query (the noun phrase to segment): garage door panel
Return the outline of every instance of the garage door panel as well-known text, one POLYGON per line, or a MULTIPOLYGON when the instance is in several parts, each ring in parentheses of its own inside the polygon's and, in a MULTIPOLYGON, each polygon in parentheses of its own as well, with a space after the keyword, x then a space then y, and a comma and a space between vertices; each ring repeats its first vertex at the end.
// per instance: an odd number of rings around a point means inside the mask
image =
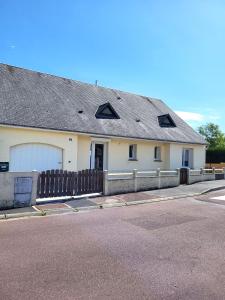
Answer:
POLYGON ((42 144, 23 144, 11 147, 10 152, 10 171, 30 171, 34 170, 41 171, 52 169, 62 169, 62 149, 50 145, 42 144))

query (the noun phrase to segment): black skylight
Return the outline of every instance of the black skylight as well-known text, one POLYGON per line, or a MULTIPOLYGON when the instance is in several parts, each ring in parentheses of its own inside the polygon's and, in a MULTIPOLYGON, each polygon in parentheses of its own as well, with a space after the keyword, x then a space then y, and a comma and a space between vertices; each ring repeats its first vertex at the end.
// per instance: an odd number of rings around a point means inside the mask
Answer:
POLYGON ((110 103, 106 103, 104 104, 99 106, 99 107, 95 115, 96 118, 99 119, 120 119, 119 115, 116 112, 110 103))
POLYGON ((176 124, 175 123, 169 114, 165 114, 165 115, 158 116, 158 120, 160 128, 161 127, 168 128, 172 127, 176 127, 176 124))

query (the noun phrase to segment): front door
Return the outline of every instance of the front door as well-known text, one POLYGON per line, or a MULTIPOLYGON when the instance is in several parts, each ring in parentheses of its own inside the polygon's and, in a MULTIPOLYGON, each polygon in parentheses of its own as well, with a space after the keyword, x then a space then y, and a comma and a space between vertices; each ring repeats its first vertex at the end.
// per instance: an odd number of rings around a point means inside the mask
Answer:
POLYGON ((95 161, 94 168, 98 170, 103 170, 104 154, 104 144, 95 144, 95 161))

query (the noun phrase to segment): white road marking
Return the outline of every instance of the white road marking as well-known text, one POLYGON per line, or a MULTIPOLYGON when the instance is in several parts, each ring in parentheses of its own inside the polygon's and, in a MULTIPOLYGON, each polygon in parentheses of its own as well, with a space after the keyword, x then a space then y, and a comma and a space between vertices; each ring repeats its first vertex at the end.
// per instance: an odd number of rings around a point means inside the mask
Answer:
POLYGON ((63 203, 64 205, 71 209, 73 209, 71 206, 65 203, 63 203))
POLYGON ((211 199, 216 200, 221 200, 225 201, 225 194, 224 196, 220 196, 211 198, 211 199))
POLYGON ((33 209, 39 212, 42 211, 40 209, 36 208, 36 206, 32 206, 33 209))

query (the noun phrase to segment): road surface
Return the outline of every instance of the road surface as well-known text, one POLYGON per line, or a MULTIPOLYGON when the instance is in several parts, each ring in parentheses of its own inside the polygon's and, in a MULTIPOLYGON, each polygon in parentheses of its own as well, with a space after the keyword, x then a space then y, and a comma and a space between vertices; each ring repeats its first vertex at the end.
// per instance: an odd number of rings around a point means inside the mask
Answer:
MULTIPOLYGON (((0 221, 0 300, 73 299, 93 300, 109 299, 122 300, 129 299, 211 299, 225 299, 225 205, 207 201, 212 196, 208 195, 205 199, 197 199, 189 198, 129 207, 112 208, 87 212, 45 217, 35 217, 23 219, 0 221)), ((225 194, 225 192, 220 192, 219 196, 225 194)))

